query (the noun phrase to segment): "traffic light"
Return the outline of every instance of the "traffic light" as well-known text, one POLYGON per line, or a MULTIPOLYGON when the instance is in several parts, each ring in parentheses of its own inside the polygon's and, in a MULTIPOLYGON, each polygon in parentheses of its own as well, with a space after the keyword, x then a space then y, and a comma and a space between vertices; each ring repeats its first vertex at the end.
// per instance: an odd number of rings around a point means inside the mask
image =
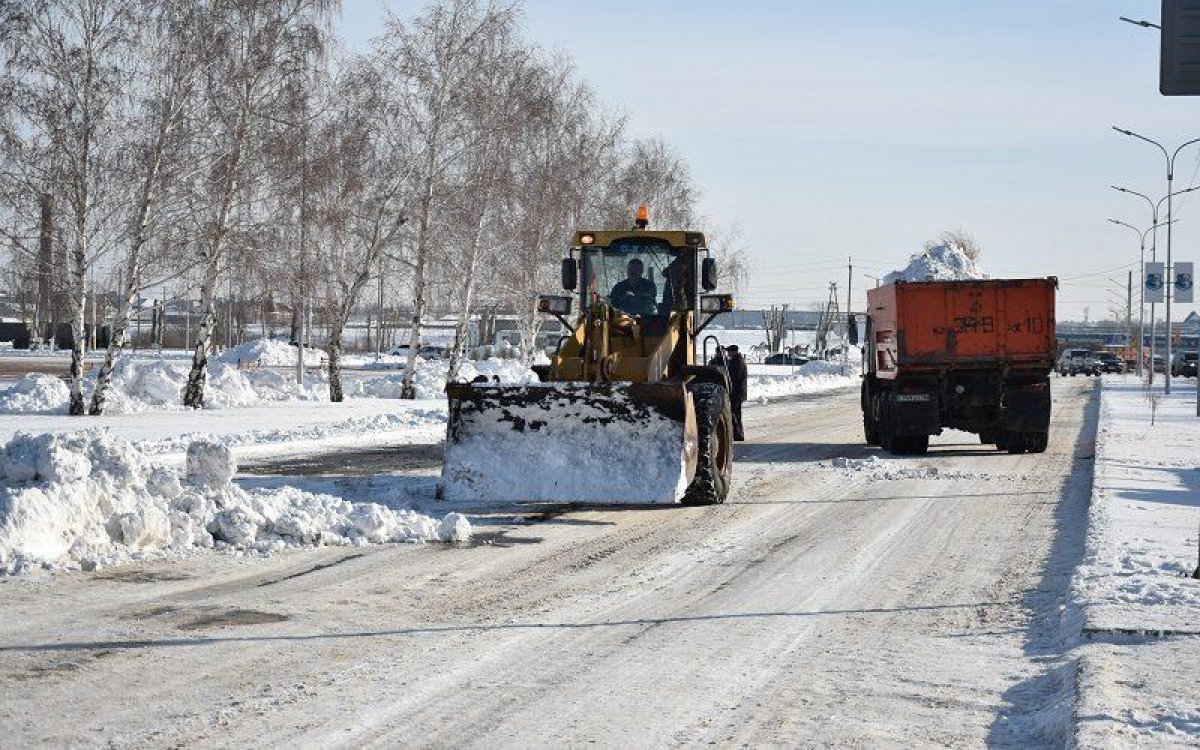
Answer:
POLYGON ((1191 96, 1200 95, 1200 0, 1162 0, 1160 67, 1160 93, 1170 96, 1191 96))

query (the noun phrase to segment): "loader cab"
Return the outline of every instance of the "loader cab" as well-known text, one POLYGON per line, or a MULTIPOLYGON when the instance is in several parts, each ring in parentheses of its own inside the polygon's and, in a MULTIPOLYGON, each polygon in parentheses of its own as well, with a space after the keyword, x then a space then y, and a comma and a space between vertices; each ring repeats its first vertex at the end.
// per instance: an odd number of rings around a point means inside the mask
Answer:
POLYGON ((684 312, 695 309, 696 269, 696 253, 693 249, 672 247, 669 241, 660 238, 635 236, 616 239, 605 246, 584 246, 580 248, 579 262, 580 276, 579 292, 581 310, 603 301, 626 314, 644 318, 667 317, 673 312, 684 312))

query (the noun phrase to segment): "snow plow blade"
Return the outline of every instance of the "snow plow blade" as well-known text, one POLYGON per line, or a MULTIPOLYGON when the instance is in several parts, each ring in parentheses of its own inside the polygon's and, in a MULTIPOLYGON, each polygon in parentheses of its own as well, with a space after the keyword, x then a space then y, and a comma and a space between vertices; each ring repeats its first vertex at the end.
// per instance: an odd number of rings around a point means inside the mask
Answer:
POLYGON ((679 383, 627 383, 548 382, 529 385, 450 384, 448 430, 439 496, 453 502, 542 502, 596 504, 645 504, 678 502, 695 473, 697 450, 696 428, 687 390, 679 383))

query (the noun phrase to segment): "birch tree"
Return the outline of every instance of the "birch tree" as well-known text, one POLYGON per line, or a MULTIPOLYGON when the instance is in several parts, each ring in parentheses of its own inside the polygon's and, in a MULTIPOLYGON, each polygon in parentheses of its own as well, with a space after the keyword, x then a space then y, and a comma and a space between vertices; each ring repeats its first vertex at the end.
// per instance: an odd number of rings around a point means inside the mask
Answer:
POLYGON ((571 230, 597 211, 597 196, 604 194, 605 176, 610 172, 623 124, 620 119, 607 119, 594 114, 600 109, 590 88, 574 80, 573 71, 563 60, 544 62, 537 79, 526 88, 530 100, 521 137, 514 189, 507 222, 511 236, 511 248, 501 270, 507 304, 518 318, 527 363, 534 356, 534 345, 542 319, 535 309, 538 293, 556 290, 558 261, 571 230))
POLYGON ((280 92, 281 71, 294 56, 320 52, 331 13, 339 6, 337 0, 215 0, 216 9, 209 31, 209 42, 216 56, 207 69, 206 100, 210 136, 205 150, 213 156, 211 169, 201 184, 197 204, 205 206, 200 228, 203 240, 199 250, 201 312, 193 357, 183 400, 184 405, 197 409, 203 405, 208 361, 216 318, 215 296, 235 204, 244 183, 247 158, 255 147, 256 128, 270 113, 273 101, 280 92))
POLYGON ((139 33, 138 4, 131 0, 28 0, 9 10, 17 20, 1 43, 10 50, 11 99, 15 100, 20 121, 15 130, 26 139, 21 169, 26 190, 50 193, 62 209, 62 220, 55 224, 67 249, 66 295, 73 342, 69 375, 69 414, 82 415, 87 411, 83 391, 83 362, 86 344, 85 314, 88 270, 112 246, 115 218, 119 212, 121 136, 132 74, 133 41, 139 33))
POLYGON ((530 50, 506 30, 493 36, 491 44, 481 46, 477 65, 482 70, 490 70, 490 74, 476 79, 463 99, 467 107, 466 120, 470 134, 463 180, 460 185, 456 211, 462 231, 454 277, 460 280, 455 336, 450 352, 447 380, 456 381, 466 354, 471 316, 479 289, 488 283, 482 277, 487 262, 499 260, 495 251, 502 243, 507 227, 496 221, 496 206, 505 190, 512 191, 521 189, 514 182, 514 149, 518 147, 524 122, 532 115, 531 100, 526 94, 540 72, 530 50))
POLYGON ((323 144, 323 157, 317 161, 315 205, 320 236, 320 269, 327 286, 330 317, 328 360, 330 400, 339 403, 344 397, 341 379, 342 335, 373 270, 378 268, 384 251, 395 243, 407 219, 412 157, 408 150, 410 143, 389 102, 390 88, 380 70, 365 59, 350 64, 339 77, 335 111, 319 132, 319 142, 323 144))
POLYGON ((179 2, 165 2, 154 9, 144 40, 146 58, 152 62, 146 73, 139 130, 146 134, 144 140, 134 144, 132 157, 135 173, 140 173, 140 185, 132 207, 124 260, 124 284, 112 323, 112 330, 104 359, 99 368, 89 408, 89 414, 100 415, 104 411, 116 358, 125 346, 131 312, 142 286, 144 252, 152 234, 152 227, 166 179, 179 167, 179 130, 205 58, 203 33, 209 19, 192 4, 183 0, 179 2))
POLYGON ((498 34, 509 33, 518 18, 515 6, 487 4, 476 0, 452 0, 428 9, 409 26, 393 18, 380 46, 392 72, 404 87, 397 90, 398 105, 403 106, 419 145, 412 257, 413 313, 401 397, 415 398, 414 374, 426 309, 430 267, 436 247, 434 217, 448 173, 459 164, 465 153, 466 128, 462 98, 477 77, 490 73, 480 62, 487 58, 478 51, 498 34))

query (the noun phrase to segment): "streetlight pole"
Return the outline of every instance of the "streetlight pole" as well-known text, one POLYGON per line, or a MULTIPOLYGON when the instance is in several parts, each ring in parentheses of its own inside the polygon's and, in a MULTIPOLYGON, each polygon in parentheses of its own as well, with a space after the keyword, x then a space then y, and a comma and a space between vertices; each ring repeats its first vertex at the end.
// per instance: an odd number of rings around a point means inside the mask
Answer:
MULTIPOLYGON (((1156 223, 1144 231, 1128 223, 1115 219, 1109 218, 1108 222, 1131 229, 1139 237, 1142 281, 1142 290, 1139 296, 1138 362, 1138 377, 1144 376, 1144 307, 1145 285, 1144 274, 1146 239, 1147 234, 1156 230, 1160 224, 1156 223)), ((1151 356, 1153 358, 1154 348, 1153 313, 1152 311, 1151 356)), ((1152 383, 1153 375, 1153 366, 1150 367, 1151 372, 1150 377, 1152 383)))
POLYGON ((1167 163, 1167 243, 1166 274, 1168 283, 1166 285, 1166 349, 1164 373, 1164 393, 1170 395, 1171 379, 1170 366, 1172 354, 1171 307, 1173 282, 1172 249, 1173 168, 1175 159, 1183 148, 1200 141, 1199 137, 1185 142, 1175 149, 1174 153, 1169 153, 1167 149, 1158 142, 1129 130, 1113 127, 1115 131, 1157 146, 1163 153, 1167 163))
MULTIPOLYGON (((1115 185, 1111 185, 1112 189, 1142 198, 1149 203, 1152 213, 1152 226, 1146 232, 1153 232, 1151 239, 1151 261, 1156 261, 1157 228, 1165 223, 1158 221, 1163 202, 1167 200, 1169 196, 1164 196, 1156 202, 1147 196, 1139 192, 1115 185)), ((1152 302, 1150 306, 1151 318, 1151 342, 1150 346, 1151 366, 1149 373, 1149 384, 1153 385, 1154 376, 1153 359, 1156 349, 1156 303, 1152 302)), ((1142 242, 1143 247, 1141 277, 1143 289, 1140 295, 1141 304, 1144 305, 1145 290, 1144 247, 1145 237, 1143 232, 1142 242)), ((1144 339, 1144 308, 1139 311, 1139 336, 1144 339)), ((1179 195, 1200 190, 1200 184, 1173 193, 1179 195)), ((1138 230, 1130 225, 1110 219, 1114 222, 1138 230)), ((1139 342, 1139 357, 1144 347, 1139 342)), ((1139 374, 1142 374, 1142 363, 1139 361, 1139 374)))

